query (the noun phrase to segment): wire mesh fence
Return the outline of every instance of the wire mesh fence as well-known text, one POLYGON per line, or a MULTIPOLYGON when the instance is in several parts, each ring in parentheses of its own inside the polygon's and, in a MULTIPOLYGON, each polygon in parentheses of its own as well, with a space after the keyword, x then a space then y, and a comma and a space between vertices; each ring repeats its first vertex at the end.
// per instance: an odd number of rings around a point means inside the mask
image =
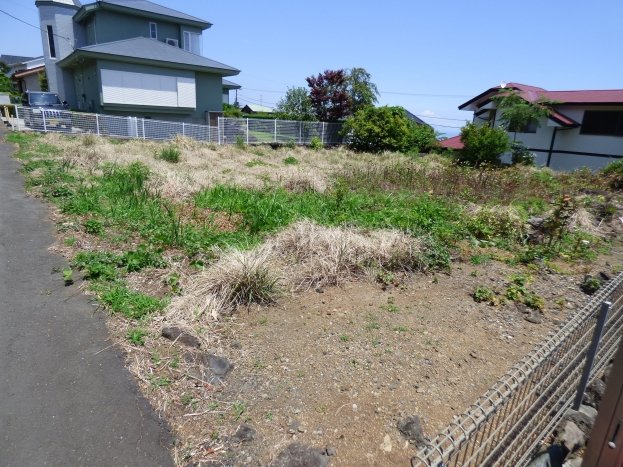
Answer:
POLYGON ((314 137, 324 144, 341 144, 343 139, 340 133, 343 123, 310 122, 241 118, 219 118, 219 126, 220 144, 234 144, 238 141, 248 144, 261 143, 282 143, 309 144, 314 137))
POLYGON ((75 135, 91 133, 100 136, 107 136, 117 138, 130 138, 167 141, 179 136, 188 137, 200 141, 222 144, 235 144, 240 141, 247 144, 262 143, 281 143, 308 144, 316 137, 324 144, 340 144, 344 140, 340 134, 342 123, 287 121, 279 120, 218 118, 218 126, 213 126, 155 120, 145 118, 83 113, 59 109, 16 107, 16 116, 10 120, 14 130, 22 131, 27 130, 46 132, 54 132, 75 135))
POLYGON ((539 345, 508 373, 504 376, 410 461, 413 467, 525 466, 538 448, 552 432, 572 403, 574 394, 577 389, 602 303, 607 300, 612 302, 591 374, 591 381, 603 370, 615 353, 623 330, 623 272, 605 285, 583 309, 546 341, 539 345))

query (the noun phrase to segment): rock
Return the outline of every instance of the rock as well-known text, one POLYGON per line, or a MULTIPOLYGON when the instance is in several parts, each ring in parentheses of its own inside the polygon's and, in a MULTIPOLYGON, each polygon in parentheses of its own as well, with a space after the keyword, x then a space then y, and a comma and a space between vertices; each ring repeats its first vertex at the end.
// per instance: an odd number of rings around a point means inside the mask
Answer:
POLYGON ((254 440, 256 437, 256 431, 247 424, 242 424, 238 429, 235 435, 230 440, 234 443, 246 442, 254 440))
POLYGON ((389 389, 393 391, 394 390, 398 388, 399 382, 395 380, 390 384, 389 389))
POLYGON ((390 435, 385 435, 383 443, 380 446, 381 449, 386 452, 391 452, 392 448, 392 444, 391 440, 390 435))
POLYGON ((198 359, 205 367, 205 379, 210 384, 221 384, 226 375, 235 367, 225 358, 216 356, 211 354, 198 354, 198 359))
POLYGON ((583 462, 583 458, 579 457, 577 457, 572 459, 571 459, 566 462, 563 465, 563 467, 581 467, 583 462))
POLYGON ((324 293, 324 289, 321 287, 319 287, 315 289, 316 292, 322 294, 324 293))
POLYGON ((561 433, 560 433, 558 438, 562 446, 570 452, 574 452, 583 447, 586 443, 587 437, 581 429, 574 423, 568 420, 564 425, 561 433))
POLYGON ((195 337, 188 334, 183 333, 182 329, 175 327, 171 327, 169 328, 163 328, 161 332, 163 337, 168 339, 185 345, 190 347, 199 348, 200 346, 200 341, 195 337))
POLYGON ((528 306, 522 303, 516 303, 515 305, 517 309, 520 313, 527 314, 531 314, 534 312, 528 306))
POLYGON ((605 382, 603 383, 607 383, 609 377, 611 373, 613 365, 612 361, 605 369, 601 379, 605 382))
POLYGON ((543 320, 541 314, 537 312, 531 311, 530 314, 526 314, 523 316, 524 320, 534 324, 541 324, 543 320))
POLYGON ((235 340, 229 345, 233 348, 236 349, 240 349, 242 348, 242 344, 241 341, 237 340, 235 340))
POLYGON ((564 458, 565 457, 560 446, 556 445, 552 445, 549 449, 539 455, 531 461, 528 467, 562 467, 564 458))
POLYGON ((526 222, 537 230, 539 228, 545 223, 546 219, 541 217, 529 217, 526 222))
POLYGON ((470 354, 471 357, 475 359, 477 359, 478 358, 476 353, 475 351, 471 351, 470 354))
MULTIPOLYGON (((569 421, 575 424, 585 435, 589 436, 591 431, 594 424, 594 418, 581 411, 577 411, 569 409, 564 416, 564 420, 569 421)), ((593 410, 595 409, 586 406, 582 406, 593 410)))
POLYGON ((331 446, 327 446, 326 448, 326 452, 327 456, 337 456, 337 452, 336 449, 331 446))
POLYGON ((297 443, 293 443, 280 453, 274 461, 270 465, 270 467, 326 467, 328 463, 329 459, 321 450, 297 443))
POLYGON ((600 272, 599 274, 599 278, 602 282, 603 283, 608 281, 611 280, 611 276, 604 272, 600 272))
POLYGON ((593 407, 598 410, 603 394, 604 394, 606 385, 600 378, 590 383, 584 395, 582 403, 588 406, 593 407))
POLYGON ((591 422, 591 426, 593 426, 595 421, 598 414, 598 412, 595 408, 584 405, 581 405, 580 408, 579 412, 584 414, 589 418, 591 422))
POLYGON ((410 416, 405 419, 401 420, 397 425, 398 429, 405 438, 411 443, 416 445, 420 450, 426 446, 426 442, 424 439, 423 432, 419 416, 410 416))

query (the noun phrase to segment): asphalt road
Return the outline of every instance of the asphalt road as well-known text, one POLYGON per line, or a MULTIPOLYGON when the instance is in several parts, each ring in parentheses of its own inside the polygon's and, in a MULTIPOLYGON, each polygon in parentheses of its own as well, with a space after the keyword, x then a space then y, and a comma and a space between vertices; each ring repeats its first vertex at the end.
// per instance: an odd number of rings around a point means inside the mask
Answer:
MULTIPOLYGON (((54 241, 53 233, 54 225, 45 219, 47 212, 45 203, 25 195, 22 177, 17 173, 20 163, 10 158, 14 145, 0 142, 0 467, 59 466, 109 467, 124 466, 174 466, 170 452, 171 436, 164 422, 160 420, 140 391, 130 373, 124 367, 123 357, 112 348, 99 352, 111 344, 105 322, 106 318, 75 286, 65 287, 61 273, 51 274, 53 268, 64 268, 68 263, 61 257, 46 250, 54 241)), ((0 140, 4 135, 3 127, 0 131, 0 140)))

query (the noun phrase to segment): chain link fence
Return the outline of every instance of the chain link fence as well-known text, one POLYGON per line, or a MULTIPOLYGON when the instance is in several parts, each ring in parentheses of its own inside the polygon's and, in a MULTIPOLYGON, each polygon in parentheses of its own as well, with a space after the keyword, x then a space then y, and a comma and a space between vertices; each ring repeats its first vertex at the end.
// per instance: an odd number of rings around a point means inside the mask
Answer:
POLYGON ((65 110, 22 107, 16 107, 16 117, 9 119, 14 130, 23 131, 27 130, 46 132, 54 132, 74 135, 87 134, 117 138, 130 138, 167 141, 177 136, 188 137, 200 141, 222 144, 235 144, 240 141, 247 144, 262 143, 282 143, 309 144, 313 138, 317 138, 324 144, 340 144, 343 140, 340 134, 342 123, 311 122, 253 119, 218 118, 218 126, 213 126, 155 120, 136 117, 127 117, 76 112, 65 110))
POLYGON ((582 374, 584 363, 596 325, 599 312, 604 301, 612 302, 590 377, 593 381, 605 367, 616 352, 623 328, 623 272, 605 285, 583 309, 546 341, 539 345, 508 373, 504 376, 411 460, 412 467, 522 466, 527 465, 537 449, 552 432, 571 405, 582 374))

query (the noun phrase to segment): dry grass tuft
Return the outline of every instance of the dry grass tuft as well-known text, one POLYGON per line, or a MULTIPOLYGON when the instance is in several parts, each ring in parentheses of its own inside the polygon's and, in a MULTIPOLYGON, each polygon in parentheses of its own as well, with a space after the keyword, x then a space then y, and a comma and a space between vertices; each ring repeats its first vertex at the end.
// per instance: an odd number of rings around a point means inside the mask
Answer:
POLYGON ((603 234, 600 226, 593 215, 583 207, 579 207, 574 213, 571 217, 568 227, 569 231, 570 230, 578 229, 590 234, 599 236, 603 234))
POLYGON ((421 242, 400 232, 387 230, 373 231, 367 234, 353 228, 324 227, 307 220, 296 223, 277 235, 269 243, 270 248, 285 262, 291 266, 294 287, 310 287, 322 285, 337 285, 355 278, 364 276, 370 267, 413 270, 417 267, 422 249, 421 242))

